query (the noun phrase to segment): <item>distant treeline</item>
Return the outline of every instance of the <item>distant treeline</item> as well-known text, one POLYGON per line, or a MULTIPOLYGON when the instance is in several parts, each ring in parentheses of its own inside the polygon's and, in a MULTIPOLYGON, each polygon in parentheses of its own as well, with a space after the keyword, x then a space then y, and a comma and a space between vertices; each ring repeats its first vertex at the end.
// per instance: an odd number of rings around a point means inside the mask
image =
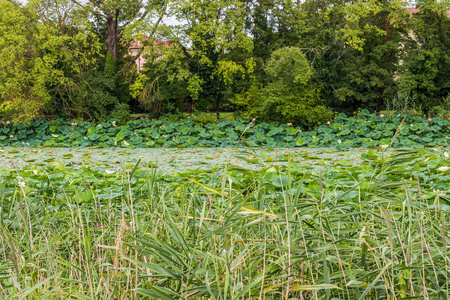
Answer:
POLYGON ((0 118, 14 123, 27 122, 45 114, 69 119, 101 122, 115 117, 121 123, 126 122, 132 113, 147 113, 153 118, 189 111, 234 112, 239 116, 311 126, 331 119, 334 113, 344 112, 350 114, 362 109, 373 111, 390 110, 442 116, 450 112, 450 1, 425 0, 416 2, 416 9, 408 9, 405 1, 361 1, 309 0, 305 1, 245 0, 219 0, 215 1, 185 0, 174 2, 167 0, 150 1, 126 0, 111 1, 47 0, 30 0, 26 5, 12 0, 0 2, 0 118))

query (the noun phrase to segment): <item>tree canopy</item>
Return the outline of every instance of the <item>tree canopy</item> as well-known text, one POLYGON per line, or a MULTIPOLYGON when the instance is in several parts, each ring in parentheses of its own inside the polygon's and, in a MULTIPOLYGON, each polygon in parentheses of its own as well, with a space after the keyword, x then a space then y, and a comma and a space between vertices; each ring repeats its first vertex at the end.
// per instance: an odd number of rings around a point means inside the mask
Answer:
POLYGON ((450 110, 450 51, 450 1, 424 0, 416 1, 418 9, 408 11, 404 1, 373 0, 352 2, 335 0, 278 1, 270 0, 171 1, 167 0, 30 0, 26 5, 10 0, 0 2, 0 116, 16 122, 24 122, 43 114, 51 114, 69 118, 88 118, 99 121, 114 117, 125 123, 131 112, 146 112, 155 117, 168 113, 197 110, 214 112, 234 111, 242 116, 294 122, 308 126, 322 122, 334 112, 352 113, 363 107, 378 112, 389 107, 411 107, 422 113, 434 113, 437 107, 450 110), (144 68, 138 70, 135 63, 143 58, 147 61, 144 68), (129 48, 138 41, 140 47, 132 54, 129 48))

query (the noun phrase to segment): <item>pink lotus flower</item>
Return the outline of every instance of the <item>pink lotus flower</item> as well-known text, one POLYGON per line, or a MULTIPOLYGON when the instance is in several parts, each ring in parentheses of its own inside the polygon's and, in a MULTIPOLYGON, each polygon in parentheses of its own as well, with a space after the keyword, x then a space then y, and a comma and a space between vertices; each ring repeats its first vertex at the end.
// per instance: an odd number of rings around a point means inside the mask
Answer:
POLYGON ((10 135, 10 138, 13 138, 14 136, 15 135, 10 135))
POLYGON ((76 123, 71 123, 71 126, 76 126, 78 124, 76 123))
POLYGON ((10 124, 10 121, 6 121, 6 124, 10 124))
POLYGON ((411 128, 413 125, 414 124, 410 124, 411 128))
POLYGON ((252 122, 256 122, 256 119, 254 118, 253 117, 252 122))
POLYGON ((445 195, 444 191, 441 192, 438 188, 437 190, 433 190, 433 192, 438 194, 440 196, 444 196, 445 195))
POLYGON ((418 138, 421 139, 421 137, 418 138))
POLYGON ((429 119, 427 120, 431 122, 433 120, 431 118, 427 118, 429 119))
POLYGON ((380 117, 384 117, 384 115, 382 114, 380 114, 380 117))
POLYGON ((97 227, 99 227, 103 228, 104 226, 101 224, 97 224, 97 227))
POLYGON ((329 121, 328 120, 327 125, 330 125, 332 123, 329 121))
POLYGON ((292 126, 292 123, 287 123, 287 126, 292 126))

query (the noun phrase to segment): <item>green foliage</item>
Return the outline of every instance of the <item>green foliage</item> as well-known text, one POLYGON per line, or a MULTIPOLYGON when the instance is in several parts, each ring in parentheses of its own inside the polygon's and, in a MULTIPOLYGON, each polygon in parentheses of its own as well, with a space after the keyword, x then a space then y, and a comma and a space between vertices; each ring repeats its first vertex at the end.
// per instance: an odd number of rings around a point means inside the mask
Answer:
POLYGON ((109 51, 106 55, 106 59, 104 73, 106 78, 109 78, 114 79, 116 76, 116 62, 114 58, 110 52, 109 51))
MULTIPOLYGON (((406 115, 378 116, 364 109, 355 117, 348 117, 341 112, 331 124, 322 124, 307 132, 300 127, 294 127, 289 124, 253 122, 241 119, 236 121, 226 120, 217 121, 214 116, 204 113, 195 118, 173 122, 165 120, 152 121, 140 120, 129 121, 120 127, 116 119, 95 125, 89 122, 68 122, 61 119, 45 123, 42 119, 31 123, 18 125, 4 124, 0 129, 0 146, 21 146, 68 147, 75 146, 112 147, 116 146, 129 147, 181 147, 234 147, 238 146, 281 147, 335 147, 340 150, 357 147, 376 148, 382 145, 397 147, 427 147, 446 146, 450 138, 450 129, 449 122, 436 117, 430 119, 406 115)), ((121 122, 128 116, 124 110, 119 110, 124 116, 121 122)), ((117 112, 117 117, 122 116, 117 112)))
MULTIPOLYGON (((68 155, 60 161, 33 163, 20 169, 1 170, 0 201, 1 236, 2 246, 0 272, 1 296, 6 299, 21 299, 58 298, 63 292, 68 298, 109 299, 111 294, 156 299, 278 299, 285 298, 349 299, 392 299, 411 298, 426 294, 429 299, 445 298, 449 287, 446 229, 450 224, 447 190, 450 184, 448 152, 438 149, 416 151, 366 151, 357 164, 352 158, 329 162, 328 166, 320 168, 303 163, 304 155, 291 153, 280 166, 267 162, 247 151, 235 160, 250 161, 259 166, 258 170, 231 165, 217 166, 210 170, 187 170, 170 174, 140 160, 115 165, 114 158, 95 160, 89 151, 75 161, 68 155)), ((20 150, 8 149, 7 157, 19 158, 20 150)))
MULTIPOLYGON (((253 43, 245 32, 243 24, 246 11, 243 1, 236 1, 224 0, 209 2, 197 0, 176 2, 174 10, 182 25, 176 27, 175 32, 181 31, 193 44, 189 48, 183 47, 185 58, 185 66, 179 70, 177 77, 185 80, 190 96, 195 102, 195 108, 200 111, 212 110, 220 111, 221 105, 225 102, 224 95, 229 85, 235 81, 236 75, 244 70, 250 71, 246 60, 241 60, 237 57, 229 54, 238 49, 248 53, 252 51, 253 43)), ((180 37, 174 37, 178 41, 181 45, 180 37)))
POLYGON ((246 24, 254 37, 255 49, 253 53, 258 64, 255 73, 259 82, 264 85, 269 80, 263 72, 263 63, 274 50, 288 46, 300 47, 306 55, 309 62, 313 69, 311 80, 317 92, 317 98, 323 100, 325 105, 339 112, 353 113, 359 108, 363 107, 372 110, 379 110, 383 108, 385 99, 393 97, 397 88, 395 79, 398 75, 399 60, 406 49, 409 40, 407 23, 408 14, 401 1, 362 1, 341 3, 341 2, 322 0, 324 1, 305 1, 300 4, 293 2, 257 1, 251 10, 246 24))
POLYGON ((355 47, 343 50, 342 43, 332 44, 325 55, 310 55, 314 60, 315 67, 318 71, 316 79, 321 89, 322 94, 328 105, 339 111, 353 112, 355 107, 362 107, 371 109, 379 112, 385 105, 385 100, 394 97, 397 89, 398 66, 400 65, 400 59, 406 49, 405 45, 408 41, 409 37, 407 33, 408 29, 405 22, 398 22, 407 18, 407 12, 401 3, 394 1, 375 1, 370 5, 373 9, 359 12, 358 22, 353 27, 360 32, 359 41, 355 47), (379 3, 379 7, 373 7, 374 3, 379 3))
POLYGON ((179 46, 172 45, 167 47, 163 46, 156 47, 151 47, 144 57, 147 61, 144 68, 139 75, 140 77, 133 86, 135 96, 137 96, 142 107, 149 112, 152 117, 159 117, 164 114, 172 114, 184 111, 185 109, 192 100, 188 89, 188 82, 179 74, 182 69, 185 62, 185 57, 182 50, 179 46))
POLYGON ((123 125, 127 123, 131 118, 130 112, 130 108, 128 104, 124 103, 119 103, 117 104, 116 104, 114 109, 111 113, 109 117, 112 118, 116 119, 118 124, 123 125))
POLYGON ((450 20, 447 16, 448 1, 425 0, 417 2, 420 10, 411 17, 404 7, 404 2, 375 0, 348 2, 317 0, 279 2, 271 0, 264 1, 228 0, 213 1, 187 0, 175 3, 127 0, 111 1, 100 6, 80 1, 31 0, 25 5, 11 1, 2 1, 0 8, 0 29, 3 34, 0 45, 0 116, 18 122, 31 120, 41 114, 69 118, 79 118, 102 122, 107 120, 118 104, 128 104, 132 112, 141 112, 143 107, 154 118, 186 111, 241 111, 241 116, 313 126, 330 118, 330 110, 351 114, 363 107, 378 112, 387 105, 400 101, 398 95, 410 101, 407 113, 422 113, 434 115, 443 110, 443 100, 449 93, 449 72, 450 20), (139 40, 148 62, 145 70, 138 74, 129 52, 130 41, 139 40), (176 26, 165 26, 162 21, 168 14, 181 22, 176 26), (298 71, 291 72, 291 62, 298 71), (169 43, 152 43, 161 39, 169 43))
POLYGON ((448 2, 444 1, 440 2, 432 1, 418 1, 420 11, 414 14, 410 21, 411 27, 411 34, 416 42, 411 45, 407 55, 404 60, 402 67, 402 73, 399 86, 400 90, 409 95, 415 95, 415 105, 422 107, 426 113, 433 107, 439 105, 442 100, 450 93, 450 84, 448 79, 450 75, 450 54, 448 50, 450 46, 450 18, 447 18, 448 2))
POLYGON ((417 107, 416 105, 418 104, 414 93, 411 97, 404 93, 399 91, 395 96, 390 99, 386 99, 386 108, 388 111, 399 112, 406 115, 415 116, 423 116, 424 114, 422 110, 422 106, 417 107))
POLYGON ((197 113, 199 114, 195 114, 193 118, 193 124, 197 124, 203 126, 210 123, 219 123, 219 121, 216 116, 209 113, 197 113))
POLYGON ((74 100, 70 109, 70 113, 79 118, 88 119, 94 121, 103 122, 110 118, 110 114, 118 104, 118 100, 115 94, 116 85, 115 80, 116 79, 105 76, 103 72, 93 71, 84 73, 85 78, 79 83, 79 88, 75 90, 72 96, 74 100))
POLYGON ((432 116, 436 116, 442 119, 446 120, 450 120, 450 94, 445 98, 444 98, 442 102, 438 105, 434 107, 429 111, 429 115, 432 116))
POLYGON ((305 56, 299 48, 295 47, 286 47, 274 51, 266 64, 264 69, 268 76, 269 80, 269 84, 258 92, 255 84, 248 90, 244 96, 238 97, 235 101, 239 104, 243 103, 248 107, 247 110, 253 112, 264 120, 286 122, 305 125, 310 125, 330 120, 332 115, 331 111, 321 105, 317 98, 316 91, 311 90, 310 82, 312 71, 305 56))
POLYGON ((26 122, 36 117, 43 112, 45 107, 51 101, 51 94, 48 90, 57 91, 70 89, 73 85, 73 80, 64 76, 63 68, 76 75, 80 75, 82 69, 91 67, 95 60, 91 59, 90 55, 97 52, 98 41, 88 33, 67 31, 66 35, 60 33, 65 31, 60 28, 61 24, 53 23, 44 18, 47 22, 40 22, 35 3, 31 1, 27 6, 23 7, 10 1, 1 1, 0 6, 0 29, 2 36, 0 43, 0 113, 4 117, 10 118, 14 122, 26 122), (84 51, 84 45, 90 41, 90 47, 89 51, 84 51))

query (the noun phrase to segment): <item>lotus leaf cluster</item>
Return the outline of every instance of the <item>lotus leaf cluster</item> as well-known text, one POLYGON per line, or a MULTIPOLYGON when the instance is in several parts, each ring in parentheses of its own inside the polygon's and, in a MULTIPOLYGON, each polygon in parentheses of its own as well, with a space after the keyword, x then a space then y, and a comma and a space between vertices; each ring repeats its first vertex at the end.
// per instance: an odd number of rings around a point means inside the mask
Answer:
POLYGON ((131 121, 125 125, 117 126, 115 119, 99 124, 94 124, 85 121, 81 122, 65 121, 61 119, 53 121, 38 120, 25 124, 14 125, 5 123, 0 126, 0 146, 71 147, 126 147, 131 148, 162 147, 166 148, 177 147, 230 147, 243 146, 272 148, 277 147, 335 147, 340 150, 357 147, 374 148, 384 145, 390 145, 394 147, 425 147, 444 146, 448 144, 450 130, 448 121, 435 117, 431 119, 409 116, 398 114, 390 117, 371 114, 366 110, 362 110, 357 116, 348 117, 342 113, 329 123, 317 126, 309 130, 299 126, 291 126, 292 124, 269 123, 240 119, 236 121, 224 120, 218 123, 210 123, 202 125, 196 124, 190 119, 175 123, 164 121, 151 121, 143 119, 131 121))

